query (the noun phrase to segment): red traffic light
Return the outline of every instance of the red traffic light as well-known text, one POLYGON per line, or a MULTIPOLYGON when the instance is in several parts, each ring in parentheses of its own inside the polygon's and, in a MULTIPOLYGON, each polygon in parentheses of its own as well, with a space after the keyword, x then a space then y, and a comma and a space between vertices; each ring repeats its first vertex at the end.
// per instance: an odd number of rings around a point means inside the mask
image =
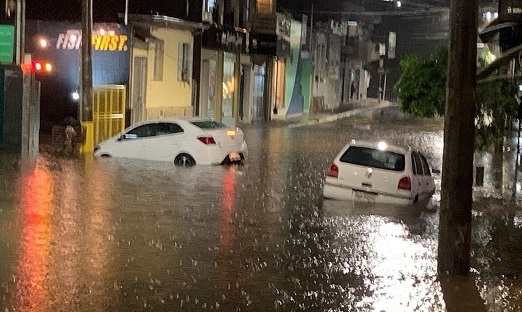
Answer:
POLYGON ((53 67, 51 63, 47 62, 35 62, 33 67, 35 72, 40 73, 50 73, 53 71, 53 67))
POLYGON ((34 61, 30 63, 32 64, 23 64, 21 69, 25 72, 33 72, 39 74, 49 74, 53 72, 54 68, 52 64, 53 63, 41 61, 34 61))

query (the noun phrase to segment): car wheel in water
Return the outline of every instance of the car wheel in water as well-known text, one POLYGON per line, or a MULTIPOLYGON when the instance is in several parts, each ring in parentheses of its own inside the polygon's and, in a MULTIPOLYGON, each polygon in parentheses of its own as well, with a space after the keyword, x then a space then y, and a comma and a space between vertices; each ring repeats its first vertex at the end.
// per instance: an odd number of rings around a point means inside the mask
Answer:
POLYGON ((189 155, 187 154, 181 154, 175 157, 174 164, 177 166, 182 166, 187 167, 192 166, 196 164, 195 160, 189 155))

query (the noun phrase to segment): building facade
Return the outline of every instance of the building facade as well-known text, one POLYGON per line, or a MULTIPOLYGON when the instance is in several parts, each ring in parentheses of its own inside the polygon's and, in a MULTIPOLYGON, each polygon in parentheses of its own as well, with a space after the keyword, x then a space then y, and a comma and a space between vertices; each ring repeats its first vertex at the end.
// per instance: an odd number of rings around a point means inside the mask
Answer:
POLYGON ((189 117, 194 115, 195 103, 194 93, 198 90, 193 75, 194 32, 201 31, 203 25, 201 24, 164 16, 140 15, 129 15, 128 20, 133 32, 131 83, 130 101, 129 107, 132 123, 151 119, 166 118, 189 117))

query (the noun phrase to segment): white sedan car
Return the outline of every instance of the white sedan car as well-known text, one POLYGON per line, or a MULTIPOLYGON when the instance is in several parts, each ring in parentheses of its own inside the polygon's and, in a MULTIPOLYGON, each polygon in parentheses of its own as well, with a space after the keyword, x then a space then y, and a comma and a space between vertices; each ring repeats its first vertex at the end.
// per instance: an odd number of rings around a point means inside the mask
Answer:
POLYGON ((93 155, 101 157, 118 157, 172 162, 179 166, 191 166, 196 164, 215 165, 243 161, 247 154, 247 146, 241 129, 228 127, 223 124, 210 119, 198 118, 189 118, 185 119, 171 119, 151 120, 135 124, 114 137, 98 144, 93 155))
MULTIPOLYGON (((435 193, 435 184, 426 158, 419 152, 409 149, 389 145, 384 142, 359 142, 353 141, 344 147, 334 160, 326 175, 323 193, 324 197, 332 199, 407 205, 430 198, 435 193)), ((432 172, 439 172, 437 169, 432 172)))

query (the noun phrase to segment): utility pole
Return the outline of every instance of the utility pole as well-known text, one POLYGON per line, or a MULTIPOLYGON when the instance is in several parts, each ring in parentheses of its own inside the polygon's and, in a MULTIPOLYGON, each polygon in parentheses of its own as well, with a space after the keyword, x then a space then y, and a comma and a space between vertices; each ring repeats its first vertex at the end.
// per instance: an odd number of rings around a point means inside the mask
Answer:
POLYGON ((438 270, 440 274, 455 275, 468 275, 470 267, 470 251, 472 208, 473 166, 474 144, 474 119, 476 100, 476 73, 478 0, 451 0, 450 9, 450 35, 449 66, 444 124, 444 142, 441 202, 439 224, 438 257, 438 270))
POLYGON ((85 132, 84 135, 83 143, 80 149, 80 153, 91 153, 94 149, 93 132, 93 98, 92 67, 92 27, 93 23, 92 18, 92 0, 82 0, 82 38, 81 61, 81 98, 80 107, 78 111, 79 119, 85 132))
POLYGON ((311 73, 310 94, 309 113, 309 117, 311 116, 312 110, 312 109, 316 109, 314 106, 314 97, 315 75, 315 56, 313 44, 314 26, 314 4, 312 1, 311 7, 310 28, 309 35, 310 33, 309 50, 309 56, 311 61, 312 67, 311 73))

